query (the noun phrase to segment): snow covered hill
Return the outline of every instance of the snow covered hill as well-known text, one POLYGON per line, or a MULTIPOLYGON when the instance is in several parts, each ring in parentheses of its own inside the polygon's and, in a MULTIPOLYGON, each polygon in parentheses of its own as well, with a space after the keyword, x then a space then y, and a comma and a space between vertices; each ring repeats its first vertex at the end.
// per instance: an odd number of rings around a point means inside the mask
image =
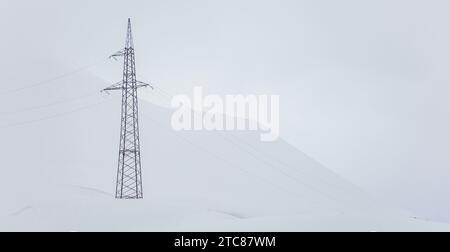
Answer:
MULTIPOLYGON (((73 102, 36 110, 11 115, 1 124, 0 164, 0 191, 2 199, 0 205, 0 231, 245 231, 403 231, 450 230, 450 226, 416 219, 406 213, 385 206, 285 142, 264 143, 259 141, 259 134, 255 132, 174 132, 169 125, 172 111, 141 100, 140 115, 144 201, 118 200, 113 199, 118 152, 120 95, 103 96, 97 90, 109 84, 87 74, 66 81, 68 86, 72 83, 92 83, 79 92, 93 93, 73 102)), ((68 95, 65 85, 58 84, 58 88, 38 94, 31 90, 28 95, 31 102, 42 103, 42 96, 49 102, 62 95, 68 95)), ((9 114, 7 109, 1 113, 9 114)))

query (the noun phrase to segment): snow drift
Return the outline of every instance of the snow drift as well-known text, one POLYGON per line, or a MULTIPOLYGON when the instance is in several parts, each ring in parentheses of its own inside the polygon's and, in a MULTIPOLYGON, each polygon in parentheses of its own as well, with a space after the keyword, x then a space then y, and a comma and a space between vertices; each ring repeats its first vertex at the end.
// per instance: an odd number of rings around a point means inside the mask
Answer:
POLYGON ((140 100, 140 118, 144 200, 114 200, 114 194, 117 164, 120 111, 120 95, 103 96, 95 92, 108 84, 90 75, 81 75, 40 94, 29 91, 30 102, 42 103, 42 96, 51 101, 55 97, 74 96, 64 90, 72 83, 88 83, 79 92, 94 92, 93 94, 76 101, 46 108, 6 117, 1 131, 0 158, 1 166, 0 189, 2 196, 0 207, 0 231, 387 231, 450 230, 449 226, 415 219, 407 214, 385 206, 285 142, 259 142, 259 132, 174 132, 170 126, 171 110, 140 100))

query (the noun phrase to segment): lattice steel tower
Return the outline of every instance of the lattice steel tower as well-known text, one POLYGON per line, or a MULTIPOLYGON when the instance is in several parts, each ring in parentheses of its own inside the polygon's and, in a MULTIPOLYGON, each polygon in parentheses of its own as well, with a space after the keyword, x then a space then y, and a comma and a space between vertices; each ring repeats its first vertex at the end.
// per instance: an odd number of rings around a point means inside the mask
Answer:
POLYGON ((104 91, 122 90, 121 123, 120 142, 116 189, 116 199, 142 199, 143 197, 140 147, 138 115, 138 104, 137 89, 143 87, 147 87, 151 85, 136 80, 135 55, 131 26, 131 21, 129 18, 125 48, 111 56, 111 58, 124 57, 123 76, 123 80, 103 90, 104 91))

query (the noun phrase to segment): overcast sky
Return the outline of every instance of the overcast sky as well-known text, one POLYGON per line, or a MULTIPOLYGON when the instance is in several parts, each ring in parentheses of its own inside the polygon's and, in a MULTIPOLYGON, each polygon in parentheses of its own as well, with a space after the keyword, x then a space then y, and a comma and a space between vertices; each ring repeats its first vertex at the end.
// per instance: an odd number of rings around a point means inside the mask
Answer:
MULTIPOLYGON (((261 0, 217 1, 210 0, 118 1, 52 1, 46 0, 34 1, 0 0, 0 21, 2 58, 0 62, 1 88, 5 90, 52 77, 78 67, 95 63, 121 48, 125 39, 126 18, 132 17, 139 75, 171 94, 186 93, 191 95, 193 86, 202 85, 207 93, 224 94, 276 94, 281 96, 281 134, 284 139, 325 165, 372 193, 425 214, 443 215, 450 212, 450 170, 449 72, 450 44, 450 2, 443 0, 353 0, 265 1, 261 0)), ((107 63, 90 71, 108 81, 120 80, 120 64, 107 63)), ((9 97, 22 103, 27 103, 19 96, 9 97)), ((146 98, 153 99, 150 93, 146 98)))

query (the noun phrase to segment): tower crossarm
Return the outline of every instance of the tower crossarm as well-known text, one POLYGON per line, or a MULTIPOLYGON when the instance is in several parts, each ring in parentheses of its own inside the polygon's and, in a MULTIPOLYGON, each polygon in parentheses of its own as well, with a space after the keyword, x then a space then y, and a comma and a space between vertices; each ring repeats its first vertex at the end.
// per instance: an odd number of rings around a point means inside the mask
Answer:
POLYGON ((119 57, 121 57, 125 56, 125 50, 123 49, 113 54, 109 57, 109 59, 113 59, 117 61, 118 56, 119 57))
MULTIPOLYGON (((126 89, 126 88, 123 81, 121 81, 115 84, 102 90, 102 92, 113 91, 117 90, 121 90, 126 89)), ((150 84, 145 83, 141 81, 136 81, 136 83, 137 84, 128 86, 127 89, 131 89, 135 88, 136 89, 146 87, 144 88, 149 87, 152 89, 154 89, 154 87, 150 84)))

